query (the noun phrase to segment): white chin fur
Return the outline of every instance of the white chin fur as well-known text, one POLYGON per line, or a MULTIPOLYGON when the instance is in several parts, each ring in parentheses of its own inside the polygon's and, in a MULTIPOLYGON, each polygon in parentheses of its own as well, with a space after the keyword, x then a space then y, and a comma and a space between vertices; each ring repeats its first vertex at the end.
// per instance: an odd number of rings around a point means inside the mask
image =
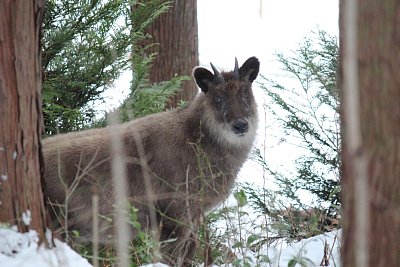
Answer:
MULTIPOLYGON (((233 132, 231 125, 223 123, 219 123, 209 116, 206 116, 206 126, 215 139, 217 139, 217 142, 223 145, 231 145, 239 147, 242 146, 251 146, 254 141, 256 136, 257 124, 257 118, 256 116, 249 118, 247 118, 248 122, 248 131, 242 134, 237 134, 233 132)), ((206 115, 211 115, 210 113, 206 115)))

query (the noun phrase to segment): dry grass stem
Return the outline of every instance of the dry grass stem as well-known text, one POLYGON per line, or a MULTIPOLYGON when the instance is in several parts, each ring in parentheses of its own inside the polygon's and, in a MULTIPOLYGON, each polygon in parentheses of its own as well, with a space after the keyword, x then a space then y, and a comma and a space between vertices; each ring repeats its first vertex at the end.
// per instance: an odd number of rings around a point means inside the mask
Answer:
POLYGON ((98 253, 99 249, 99 220, 98 216, 99 212, 99 197, 97 193, 93 189, 92 196, 92 219, 93 239, 93 266, 95 267, 99 267, 99 257, 98 253))
POLYGON ((130 238, 130 234, 128 226, 128 214, 127 191, 127 179, 125 163, 126 159, 119 131, 118 120, 118 112, 115 111, 110 113, 108 119, 110 127, 110 133, 112 150, 111 154, 112 160, 112 172, 115 201, 115 221, 114 225, 116 233, 117 252, 118 266, 123 267, 129 267, 129 255, 128 250, 130 238))
MULTIPOLYGON (((154 192, 151 182, 151 178, 149 172, 149 168, 146 161, 146 158, 144 149, 140 135, 136 132, 134 132, 134 137, 136 145, 138 152, 139 159, 138 160, 141 167, 146 193, 147 202, 149 213, 150 222, 151 228, 151 237, 154 240, 158 240, 158 227, 157 222, 155 202, 156 202, 158 198, 154 192)), ((155 255, 158 255, 158 248, 155 249, 155 255)))

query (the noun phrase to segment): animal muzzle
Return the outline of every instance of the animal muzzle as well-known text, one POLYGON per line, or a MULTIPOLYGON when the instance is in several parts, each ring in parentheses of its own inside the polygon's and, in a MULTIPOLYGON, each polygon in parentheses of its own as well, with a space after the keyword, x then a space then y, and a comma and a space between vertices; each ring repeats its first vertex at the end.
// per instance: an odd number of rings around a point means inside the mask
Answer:
POLYGON ((235 133, 236 134, 241 136, 242 135, 248 131, 248 124, 245 120, 239 119, 232 124, 232 128, 235 133))

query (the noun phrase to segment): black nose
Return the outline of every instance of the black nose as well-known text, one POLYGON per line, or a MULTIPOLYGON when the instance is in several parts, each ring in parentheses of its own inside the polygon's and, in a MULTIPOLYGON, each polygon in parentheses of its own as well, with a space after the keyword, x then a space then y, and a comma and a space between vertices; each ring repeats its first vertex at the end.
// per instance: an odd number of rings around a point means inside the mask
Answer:
POLYGON ((246 121, 239 119, 240 120, 236 120, 233 125, 233 129, 236 134, 241 135, 246 132, 247 132, 248 128, 248 123, 246 121))

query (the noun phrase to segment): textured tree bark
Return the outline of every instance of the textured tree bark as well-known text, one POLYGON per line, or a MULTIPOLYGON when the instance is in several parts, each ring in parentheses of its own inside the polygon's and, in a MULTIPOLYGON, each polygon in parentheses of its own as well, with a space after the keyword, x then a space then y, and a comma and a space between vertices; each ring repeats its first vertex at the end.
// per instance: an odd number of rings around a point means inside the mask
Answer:
POLYGON ((0 150, 0 222, 18 226, 19 231, 24 232, 34 228, 38 233, 41 240, 45 240, 44 236, 46 224, 46 214, 41 179, 40 158, 40 138, 42 127, 40 92, 41 88, 40 37, 40 32, 44 6, 44 0, 1 0, 0 6, 0 150))
MULTIPOLYGON (((357 59, 359 91, 360 127, 362 144, 360 150, 355 154, 350 153, 349 149, 351 145, 343 133, 343 193, 344 223, 342 249, 343 266, 360 266, 357 262, 357 256, 361 252, 356 249, 359 240, 355 233, 357 232, 357 219, 359 208, 356 204, 356 183, 354 175, 354 162, 356 157, 361 156, 365 158, 367 174, 367 189, 364 193, 369 199, 367 205, 369 217, 368 221, 366 254, 367 264, 363 266, 379 267, 388 266, 398 266, 400 261, 400 105, 400 77, 399 73, 400 65, 400 1, 396 0, 379 1, 369 0, 358 0, 357 33, 357 59)), ((343 23, 343 15, 346 1, 341 1, 340 9, 341 51, 341 59, 342 71, 345 67, 343 59, 346 41, 344 39, 349 28, 343 23)), ((350 126, 346 111, 342 109, 343 113, 342 127, 345 134, 350 126)), ((347 72, 342 72, 342 82, 347 72)))
MULTIPOLYGON (((198 38, 197 15, 197 0, 175 0, 172 4, 172 8, 167 12, 163 14, 153 22, 147 30, 153 37, 153 41, 160 44, 153 47, 153 51, 158 54, 153 64, 150 75, 151 82, 158 82, 168 80, 177 75, 180 76, 185 75, 190 76, 193 68, 199 64, 198 53, 198 38)), ((169 107, 176 107, 180 100, 188 101, 194 98, 198 90, 192 81, 184 81, 182 91, 170 99, 169 107)))

